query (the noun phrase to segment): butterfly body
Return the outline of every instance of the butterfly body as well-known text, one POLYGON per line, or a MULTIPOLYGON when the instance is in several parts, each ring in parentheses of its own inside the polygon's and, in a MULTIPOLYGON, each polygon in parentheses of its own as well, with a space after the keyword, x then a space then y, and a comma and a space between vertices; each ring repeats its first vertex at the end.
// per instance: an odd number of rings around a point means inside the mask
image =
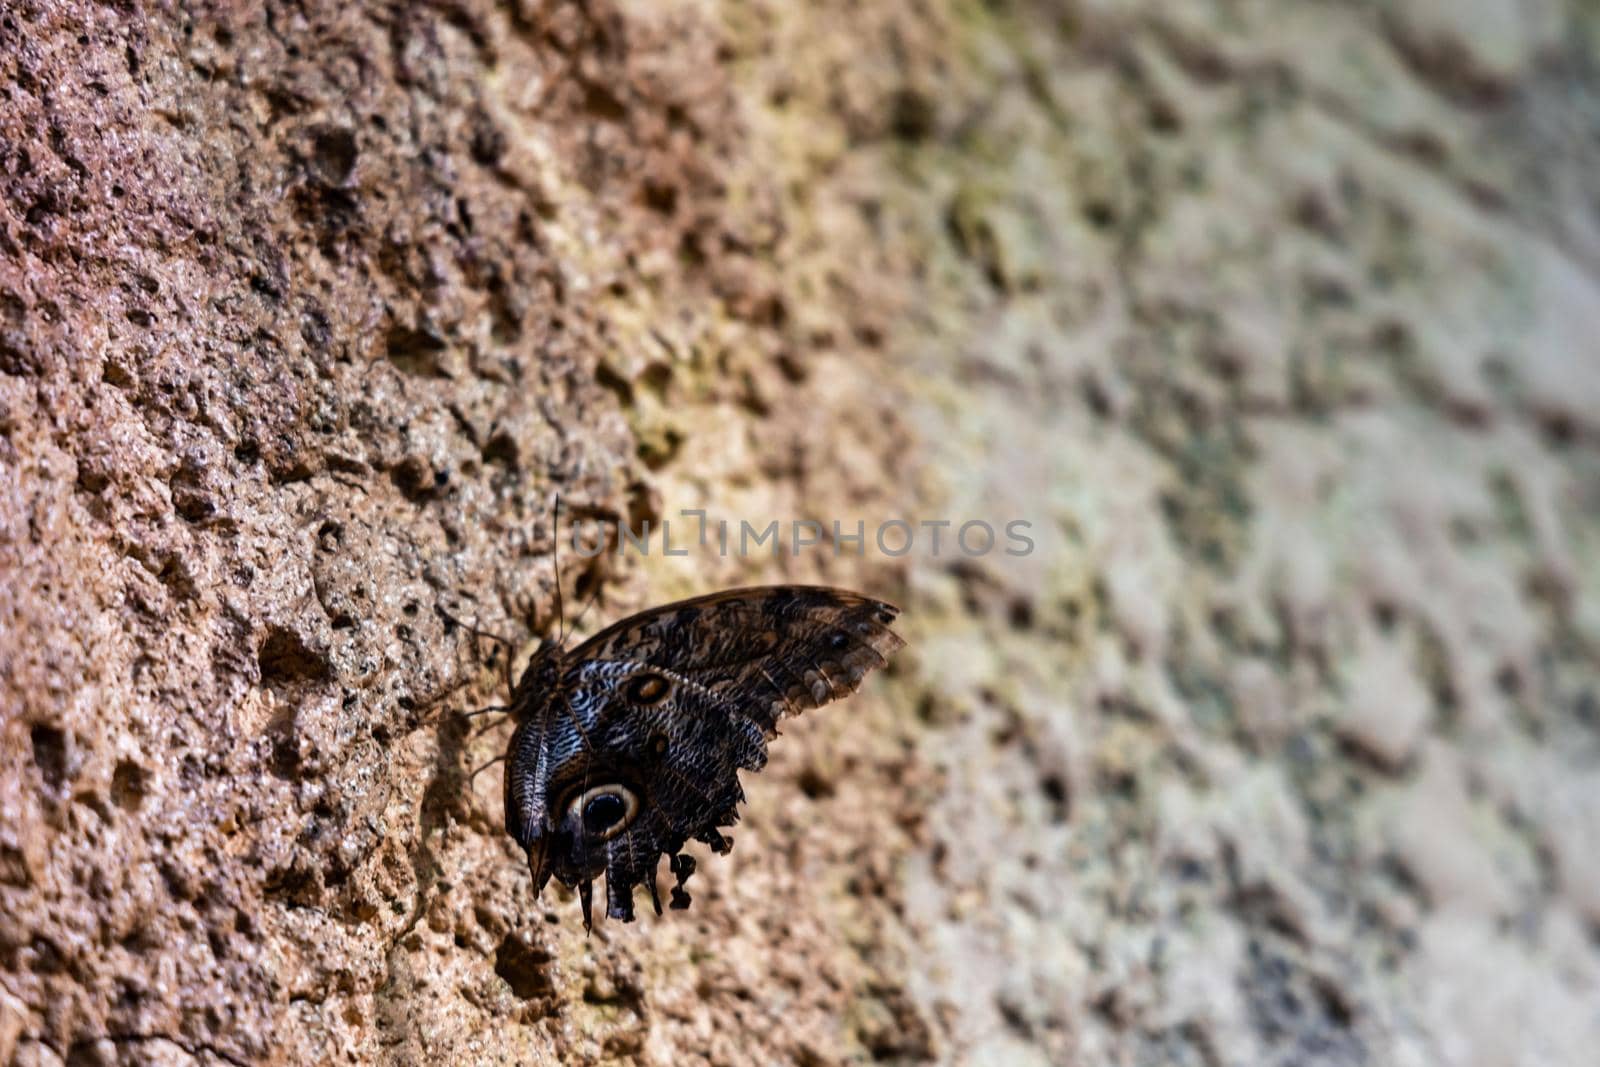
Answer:
POLYGON ((517 724, 506 759, 506 829, 526 851, 537 893, 551 877, 578 889, 588 927, 593 879, 605 873, 607 915, 631 922, 633 887, 645 884, 659 914, 656 868, 666 854, 677 879, 671 906, 688 906, 684 884, 695 862, 679 852, 689 839, 701 840, 720 853, 732 846, 719 830, 736 822, 743 795, 737 771, 762 769, 779 720, 850 694, 904 642, 889 627, 898 613, 892 605, 843 590, 806 586, 773 586, 724 592, 651 609, 613 625, 569 652, 551 641, 541 645, 515 688, 511 704, 517 724))

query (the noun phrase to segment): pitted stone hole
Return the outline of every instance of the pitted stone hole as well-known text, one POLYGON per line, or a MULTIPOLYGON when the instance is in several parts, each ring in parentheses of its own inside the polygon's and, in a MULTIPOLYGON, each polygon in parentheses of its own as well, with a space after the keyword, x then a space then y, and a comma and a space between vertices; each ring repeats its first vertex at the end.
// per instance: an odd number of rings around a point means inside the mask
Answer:
POLYGON ((481 108, 477 108, 472 115, 472 131, 469 147, 474 160, 484 166, 495 166, 505 155, 508 148, 508 137, 495 123, 491 116, 481 108))
POLYGON ((317 541, 319 549, 326 552, 336 552, 342 547, 343 533, 343 525, 330 519, 321 524, 317 533, 317 541))
POLYGON ((390 480, 408 500, 419 503, 430 499, 437 495, 448 482, 448 472, 434 471, 424 458, 410 454, 390 470, 390 480))
POLYGON ((1067 821, 1070 814, 1070 793, 1066 779, 1060 774, 1051 773, 1043 776, 1040 780, 1040 789, 1050 806, 1052 820, 1059 823, 1067 821))
POLYGON ((442 376, 437 357, 446 347, 442 339, 404 325, 396 324, 387 333, 385 343, 387 356, 396 367, 408 375, 428 378, 442 376))
POLYGON ((60 730, 45 724, 34 724, 30 731, 30 737, 34 762, 46 784, 53 788, 59 788, 66 778, 66 742, 64 734, 60 730))
POLYGON ((129 760, 120 760, 114 769, 111 786, 111 797, 114 803, 125 812, 133 813, 138 811, 142 805, 148 789, 148 776, 146 771, 139 765, 129 760))
POLYGON ((938 122, 937 103, 929 94, 910 88, 900 88, 891 95, 889 102, 889 126, 894 136, 903 141, 915 143, 925 140, 936 131, 938 122))
POLYGON ((512 931, 501 941, 496 952, 495 971, 508 985, 516 997, 526 1000, 551 995, 554 990, 549 969, 553 956, 542 947, 528 943, 512 931))
POLYGON ((632 382, 620 374, 608 364, 602 363, 596 368, 596 381, 602 387, 612 392, 623 406, 631 406, 634 401, 634 392, 632 382))
POLYGON ((1563 450, 1572 446, 1578 436, 1578 428, 1574 419, 1566 413, 1555 412, 1542 414, 1538 420, 1539 427, 1548 446, 1557 450, 1563 450))
POLYGON ((1494 677, 1495 685, 1502 694, 1509 698, 1514 699, 1521 695, 1523 684, 1522 673, 1514 663, 1504 663, 1496 671, 1494 677))
POLYGON ((308 647, 300 635, 293 630, 283 627, 273 627, 268 633, 258 653, 258 662, 261 681, 268 686, 283 686, 301 682, 312 682, 324 680, 330 675, 329 665, 322 654, 308 647))
POLYGON ((326 349, 332 337, 331 326, 327 317, 319 310, 313 308, 302 313, 300 324, 300 334, 303 340, 313 348, 319 350, 326 349))
POLYGON ((294 715, 280 717, 269 726, 267 736, 270 740, 270 748, 267 761, 268 768, 274 776, 283 781, 296 781, 300 776, 300 750, 294 715))
POLYGON ((810 764, 801 771, 798 781, 798 785, 805 796, 812 800, 822 800, 833 796, 836 791, 834 781, 820 769, 810 764))
POLYGON ((1116 224, 1118 215, 1115 206, 1108 201, 1101 199, 1092 199, 1083 205, 1082 212, 1085 219, 1093 228, 1101 230, 1109 230, 1116 224))
POLYGON ((518 446, 515 438, 505 431, 499 431, 492 435, 482 449, 482 457, 485 462, 510 470, 517 467, 520 459, 518 446))
POLYGON ((339 186, 346 182, 353 172, 359 151, 354 133, 350 130, 333 127, 322 127, 314 132, 312 168, 318 180, 329 186, 339 186))
POLYGON ((643 199, 646 206, 661 214, 670 216, 676 211, 679 195, 678 188, 669 182, 646 180, 643 191, 643 199))

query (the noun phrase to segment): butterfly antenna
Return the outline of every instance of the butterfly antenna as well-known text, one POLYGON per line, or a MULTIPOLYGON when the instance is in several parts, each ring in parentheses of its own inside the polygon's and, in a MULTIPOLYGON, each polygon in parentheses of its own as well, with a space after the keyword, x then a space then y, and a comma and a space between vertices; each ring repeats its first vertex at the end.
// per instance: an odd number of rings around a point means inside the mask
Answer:
POLYGON ((565 645, 564 607, 559 564, 559 521, 561 505, 561 498, 559 492, 555 496, 553 513, 552 544, 552 563, 554 575, 556 605, 558 613, 558 630, 557 637, 558 645, 565 645))
POLYGON ((579 614, 575 619, 572 628, 574 632, 578 630, 583 620, 586 616, 590 608, 594 605, 600 594, 602 587, 602 583, 597 580, 594 588, 581 610, 579 614))

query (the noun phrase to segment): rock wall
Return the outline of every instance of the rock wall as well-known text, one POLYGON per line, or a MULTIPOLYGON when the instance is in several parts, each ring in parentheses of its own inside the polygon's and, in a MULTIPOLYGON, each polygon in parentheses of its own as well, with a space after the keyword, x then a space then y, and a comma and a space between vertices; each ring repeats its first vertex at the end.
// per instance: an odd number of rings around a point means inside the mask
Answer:
POLYGON ((1263 3, 508 4, 127 6, 0 0, 0 1061, 26 1064, 392 1062, 1375 1064, 1582 1064, 1600 1033, 1600 186, 1600 22, 1589 5, 1527 0, 1263 3), (693 909, 584 931, 570 893, 535 898, 498 808, 506 722, 457 714, 503 695, 505 652, 455 619, 526 643, 555 624, 555 494, 571 518, 657 530, 654 548, 559 560, 568 618, 593 595, 583 631, 654 602, 749 581, 826 580, 899 600, 911 646, 855 700, 790 723, 750 794, 732 855, 703 859, 693 909), (828 537, 800 553, 662 552, 660 522, 691 532, 684 508, 723 522, 817 519, 828 537), (1030 554, 933 552, 923 522, 1029 521, 1030 554), (919 531, 913 552, 885 552, 873 532, 895 519, 919 531))

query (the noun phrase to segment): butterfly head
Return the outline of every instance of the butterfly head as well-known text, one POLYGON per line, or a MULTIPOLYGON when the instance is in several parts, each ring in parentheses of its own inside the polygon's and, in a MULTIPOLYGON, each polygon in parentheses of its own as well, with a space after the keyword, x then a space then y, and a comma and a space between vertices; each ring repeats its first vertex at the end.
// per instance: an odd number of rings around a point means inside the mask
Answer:
POLYGON ((515 702, 516 706, 530 710, 536 707, 544 695, 554 691, 567 667, 565 647, 560 640, 544 636, 530 657, 516 688, 519 695, 524 697, 533 696, 534 700, 522 699, 515 702))

